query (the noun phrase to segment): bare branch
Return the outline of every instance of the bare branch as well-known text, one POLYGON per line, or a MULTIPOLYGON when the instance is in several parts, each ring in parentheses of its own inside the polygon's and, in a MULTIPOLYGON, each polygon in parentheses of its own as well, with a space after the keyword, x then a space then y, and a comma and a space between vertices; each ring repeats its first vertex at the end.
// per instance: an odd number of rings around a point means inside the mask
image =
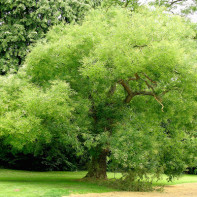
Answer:
MULTIPOLYGON (((144 95, 153 96, 158 103, 162 106, 162 112, 164 112, 163 109, 164 109, 164 105, 163 105, 161 100, 156 96, 155 91, 152 85, 151 85, 147 82, 148 81, 142 78, 136 73, 135 76, 135 78, 129 78, 129 80, 137 80, 142 79, 146 84, 148 88, 152 90, 151 92, 147 91, 137 91, 133 92, 125 80, 122 80, 122 79, 117 82, 122 85, 124 89, 128 94, 124 101, 125 103, 129 103, 132 99, 134 97, 138 95, 144 95)), ((154 81, 145 74, 144 75, 149 81, 154 82, 154 81)))
POLYGON ((142 79, 146 84, 149 89, 152 89, 153 92, 155 92, 154 88, 152 88, 154 87, 150 85, 146 80, 142 79))
POLYGON ((135 78, 128 78, 129 81, 134 81, 138 79, 135 78))
POLYGON ((164 109, 164 105, 163 105, 161 100, 152 92, 149 92, 141 91, 139 92, 134 92, 135 95, 146 95, 153 96, 158 103, 162 106, 162 110, 161 108, 162 112, 164 112, 163 109, 164 109))
POLYGON ((161 108, 162 112, 164 112, 163 109, 164 109, 164 105, 162 103, 156 96, 156 94, 154 97, 157 102, 162 106, 162 110, 161 108))
POLYGON ((144 73, 142 74, 150 81, 154 84, 158 84, 153 80, 149 77, 149 76, 144 73))
POLYGON ((173 1, 168 5, 171 6, 176 3, 182 2, 184 0, 176 0, 174 1, 173 1))
POLYGON ((130 103, 130 102, 135 95, 127 95, 127 96, 124 101, 126 103, 130 103))
POLYGON ((122 85, 124 89, 128 94, 124 101, 125 103, 129 103, 135 95, 132 91, 127 83, 123 80, 119 80, 119 82, 118 83, 122 85))
POLYGON ((146 45, 134 45, 133 48, 141 48, 149 46, 145 44, 146 45))
POLYGON ((134 81, 135 80, 139 80, 140 78, 138 74, 136 72, 135 77, 134 79, 134 77, 132 78, 127 79, 130 81, 133 80, 134 81))
POLYGON ((135 76, 137 80, 141 78, 139 76, 136 72, 135 76))
POLYGON ((137 91, 139 92, 134 92, 135 95, 145 95, 154 96, 154 93, 153 92, 141 91, 137 91))
POLYGON ((128 84, 123 80, 119 80, 119 82, 118 83, 122 85, 126 92, 130 95, 134 94, 133 93, 128 84))

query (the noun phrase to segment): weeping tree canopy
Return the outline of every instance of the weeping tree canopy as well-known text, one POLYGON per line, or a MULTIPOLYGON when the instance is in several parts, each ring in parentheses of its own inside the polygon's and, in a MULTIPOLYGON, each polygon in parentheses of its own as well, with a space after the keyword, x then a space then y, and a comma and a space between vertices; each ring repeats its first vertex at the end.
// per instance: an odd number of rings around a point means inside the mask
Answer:
POLYGON ((196 68, 196 43, 193 39, 195 35, 190 24, 186 23, 183 18, 166 13, 163 9, 150 10, 146 8, 141 8, 131 14, 129 10, 117 7, 107 10, 92 10, 81 25, 56 26, 47 34, 46 39, 37 44, 27 58, 25 64, 14 80, 25 81, 26 85, 18 85, 17 91, 13 91, 17 83, 13 82, 11 86, 4 88, 3 82, 1 82, 2 91, 9 97, 7 91, 13 90, 12 95, 16 95, 17 99, 1 99, 1 103, 5 106, 1 112, 0 130, 2 136, 5 136, 14 147, 22 148, 31 143, 42 140, 51 140, 54 135, 64 143, 69 144, 80 154, 83 150, 87 150, 91 159, 87 177, 106 178, 107 160, 114 169, 121 169, 128 174, 135 175, 133 180, 149 173, 156 175, 164 173, 171 177, 179 174, 190 165, 195 165, 196 125, 196 81, 197 77, 196 68), (18 144, 17 138, 22 141, 18 144))

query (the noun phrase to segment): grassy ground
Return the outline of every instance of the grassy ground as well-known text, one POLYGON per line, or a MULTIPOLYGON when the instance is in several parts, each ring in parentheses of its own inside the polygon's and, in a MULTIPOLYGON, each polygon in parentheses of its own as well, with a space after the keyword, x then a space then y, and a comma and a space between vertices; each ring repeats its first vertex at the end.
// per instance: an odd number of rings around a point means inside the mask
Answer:
MULTIPOLYGON (((72 193, 90 193, 92 192, 97 193, 114 191, 114 189, 101 186, 93 183, 81 182, 77 180, 85 176, 86 172, 35 172, 21 171, 0 169, 0 197, 59 197, 68 195, 72 193)), ((160 181, 155 184, 175 184, 186 183, 197 182, 197 175, 184 175, 184 176, 172 183, 169 183, 164 180, 160 181)), ((108 173, 108 178, 114 178, 114 173, 108 173)), ((119 173, 115 174, 116 178, 121 176, 119 173)))
POLYGON ((159 181, 156 182, 155 180, 154 185, 173 185, 187 183, 197 183, 197 175, 182 175, 182 176, 177 179, 178 178, 173 179, 173 181, 171 182, 169 182, 165 179, 168 177, 164 176, 163 175, 163 179, 159 181))

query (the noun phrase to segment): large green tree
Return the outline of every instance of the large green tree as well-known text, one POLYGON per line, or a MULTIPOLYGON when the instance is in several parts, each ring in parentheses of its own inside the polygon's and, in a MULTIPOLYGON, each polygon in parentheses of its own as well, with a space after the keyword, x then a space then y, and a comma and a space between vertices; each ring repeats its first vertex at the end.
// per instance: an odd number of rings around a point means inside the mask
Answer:
MULTIPOLYGON (((20 91, 13 91, 11 95, 16 94, 18 99, 8 99, 10 94, 6 92, 5 100, 1 100, 3 108, 1 112, 0 130, 2 136, 7 135, 13 146, 21 148, 40 139, 41 134, 43 140, 51 140, 53 135, 58 135, 66 144, 70 144, 80 152, 82 147, 87 150, 91 159, 87 177, 106 178, 107 164, 109 160, 114 166, 137 176, 144 175, 148 173, 157 174, 165 173, 170 176, 178 174, 185 170, 188 164, 195 163, 194 151, 193 147, 196 142, 194 137, 196 128, 196 81, 197 77, 196 70, 196 43, 193 39, 195 35, 190 25, 183 18, 165 13, 163 9, 150 10, 146 8, 139 9, 131 14, 127 9, 117 7, 103 10, 93 10, 86 18, 82 25, 56 26, 48 33, 45 40, 39 42, 28 56, 24 66, 15 78, 21 78, 21 82, 26 81, 27 85, 19 85, 20 91)), ((5 91, 3 86, 1 81, 2 91, 5 91)), ((16 84, 13 80, 11 87, 16 84)))
POLYGON ((39 39, 43 38, 45 34, 48 30, 50 26, 57 24, 61 22, 69 23, 75 21, 79 21, 83 16, 85 12, 95 5, 96 6, 97 1, 81 0, 35 0, 1 0, 0 3, 0 62, 0 72, 3 74, 8 72, 6 71, 17 71, 19 67, 23 62, 26 55, 29 50, 28 46, 32 43, 39 39))

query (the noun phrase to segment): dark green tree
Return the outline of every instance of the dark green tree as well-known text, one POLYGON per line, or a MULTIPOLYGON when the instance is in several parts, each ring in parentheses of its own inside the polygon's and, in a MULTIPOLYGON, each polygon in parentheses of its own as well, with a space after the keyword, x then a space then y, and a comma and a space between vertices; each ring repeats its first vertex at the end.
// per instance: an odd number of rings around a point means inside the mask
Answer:
POLYGON ((97 6, 96 1, 82 0, 42 0, 1 0, 0 3, 0 68, 0 73, 3 74, 7 73, 9 71, 16 72, 20 66, 23 62, 25 57, 29 50, 28 46, 32 43, 35 43, 36 40, 43 38, 45 34, 48 30, 50 26, 57 24, 61 22, 69 23, 81 20, 85 12, 91 8, 91 6, 97 6))

